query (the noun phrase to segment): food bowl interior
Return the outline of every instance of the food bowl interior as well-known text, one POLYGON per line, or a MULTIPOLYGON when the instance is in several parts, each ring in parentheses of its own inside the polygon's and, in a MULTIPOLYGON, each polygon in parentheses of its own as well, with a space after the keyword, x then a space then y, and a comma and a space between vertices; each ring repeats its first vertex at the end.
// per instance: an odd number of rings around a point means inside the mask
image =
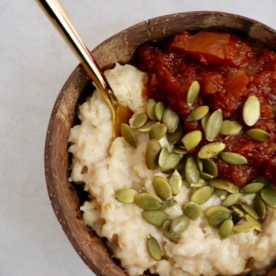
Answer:
MULTIPOLYGON (((48 128, 45 147, 45 171, 48 190, 53 209, 64 231, 77 252, 86 264, 98 275, 128 275, 109 254, 103 241, 84 223, 80 210, 81 203, 85 200, 86 196, 77 186, 68 181, 70 174, 68 170, 70 166, 70 157, 68 153, 68 139, 70 128, 77 123, 76 116, 78 104, 84 101, 87 96, 93 91, 93 87, 83 68, 79 65, 71 75, 60 92, 53 109, 48 128)), ((131 62, 139 45, 149 41, 158 41, 185 30, 192 31, 207 30, 228 32, 258 40, 272 50, 276 50, 276 32, 270 28, 253 20, 236 15, 219 12, 190 12, 169 15, 156 18, 135 25, 109 38, 92 51, 94 58, 103 69, 112 67, 117 62, 124 64, 131 62)))

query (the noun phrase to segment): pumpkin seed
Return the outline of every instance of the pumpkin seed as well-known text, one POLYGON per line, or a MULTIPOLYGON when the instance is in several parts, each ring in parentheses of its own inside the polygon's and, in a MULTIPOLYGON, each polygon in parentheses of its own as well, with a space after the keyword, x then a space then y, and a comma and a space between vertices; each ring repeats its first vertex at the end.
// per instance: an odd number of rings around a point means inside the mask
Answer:
POLYGON ((262 219, 265 219, 266 215, 266 206, 262 199, 259 195, 255 195, 257 196, 254 199, 254 208, 259 216, 261 220, 262 219))
POLYGON ((232 235, 233 231, 234 225, 233 221, 230 219, 225 220, 220 226, 219 229, 219 234, 222 240, 223 239, 227 238, 232 235))
POLYGON ((142 128, 140 127, 144 126, 148 119, 147 115, 145 113, 141 113, 137 115, 134 119, 132 123, 132 127, 136 129, 138 128, 142 128))
POLYGON ((234 226, 234 232, 240 233, 247 232, 254 230, 255 227, 251 223, 247 221, 245 221, 241 222, 241 223, 234 226))
POLYGON ((183 209, 184 214, 191 219, 194 220, 198 219, 200 217, 202 210, 201 212, 201 208, 199 204, 192 202, 188 202, 190 203, 187 203, 183 209))
POLYGON ((148 117, 153 121, 157 120, 157 118, 155 114, 155 110, 156 102, 154 99, 149 99, 147 103, 147 105, 146 109, 148 117))
POLYGON ((217 109, 219 110, 214 111, 209 118, 206 124, 205 131, 205 135, 207 140, 211 142, 214 141, 217 136, 220 132, 222 125, 223 118, 221 109, 217 109))
POLYGON ((149 133, 149 138, 151 139, 155 139, 159 140, 160 139, 166 134, 167 130, 167 126, 163 124, 157 124, 155 125, 151 128, 151 129, 149 133))
POLYGON ((162 201, 161 206, 157 209, 162 211, 173 206, 177 203, 175 199, 173 198, 170 199, 165 201, 162 201))
POLYGON ((261 196, 264 202, 268 205, 272 207, 276 207, 276 190, 267 188, 266 188, 261 191, 261 196))
POLYGON ((197 188, 205 186, 206 184, 205 180, 201 179, 198 179, 200 180, 196 183, 194 183, 190 184, 190 187, 197 188))
POLYGON ((195 148, 200 142, 202 138, 202 134, 201 131, 197 130, 193 131, 188 133, 183 137, 181 141, 182 141, 187 151, 189 151, 195 148))
POLYGON ((167 170, 174 169, 178 164, 182 158, 182 155, 177 154, 172 152, 173 153, 169 153, 167 147, 163 147, 161 151, 159 156, 158 163, 161 169, 163 170, 167 170))
POLYGON ((134 198, 137 194, 137 191, 133 190, 134 189, 124 188, 126 189, 122 189, 116 192, 114 196, 116 200, 120 201, 118 202, 127 203, 132 203, 134 202, 134 198))
POLYGON ((228 195, 228 196, 223 203, 223 206, 228 207, 229 207, 237 203, 239 200, 242 194, 240 193, 236 193, 232 194, 228 195))
POLYGON ((218 169, 216 163, 210 159, 205 159, 204 161, 203 159, 203 163, 205 168, 207 172, 215 177, 217 177, 218 173, 218 169))
POLYGON ((261 232, 262 230, 262 226, 260 222, 254 218, 246 214, 245 217, 248 222, 252 224, 257 231, 261 232))
POLYGON ((257 213, 252 207, 245 203, 241 203, 241 206, 244 211, 251 216, 256 219, 259 219, 259 215, 257 213))
POLYGON ((152 182, 155 191, 158 197, 162 199, 163 200, 167 200, 171 198, 172 196, 172 192, 171 188, 169 184, 164 178, 159 176, 155 176, 153 179, 153 184, 152 182))
POLYGON ((235 185, 231 182, 219 179, 212 179, 214 180, 210 180, 209 183, 212 187, 219 189, 224 190, 231 193, 235 193, 236 191, 236 194, 239 190, 237 186, 235 185), (236 186, 237 187, 237 191, 236 188, 236 186), (232 188, 235 187, 234 189, 232 188))
POLYGON ((143 187, 139 193, 139 194, 144 193, 154 194, 148 189, 143 187))
POLYGON ((241 192, 247 194, 252 194, 256 193, 261 190, 264 186, 264 184, 263 183, 255 182, 254 183, 250 183, 245 186, 241 189, 241 192))
POLYGON ((215 189, 215 193, 218 198, 223 201, 224 200, 225 200, 229 193, 227 191, 218 189, 215 189))
POLYGON ((153 210, 158 209, 161 205, 162 207, 162 202, 160 198, 153 194, 145 193, 141 193, 143 194, 137 194, 134 199, 135 204, 142 209, 147 210, 153 210))
POLYGON ((218 142, 215 142, 207 144, 206 145, 202 147, 198 153, 199 158, 204 159, 208 159, 212 158, 216 156, 225 149, 226 145, 224 143, 218 142))
POLYGON ((182 180, 181 176, 176 169, 169 179, 169 183, 171 187, 172 193, 172 195, 176 195, 180 192, 182 185, 182 180))
POLYGON ((138 131, 144 133, 149 132, 152 128, 154 126, 160 123, 157 121, 150 121, 146 123, 142 126, 142 127, 138 129, 138 131))
POLYGON ((222 128, 221 126, 220 134, 225 135, 233 135, 237 134, 241 131, 242 127, 242 125, 235 121, 225 120, 222 123, 222 128))
POLYGON ((169 220, 169 215, 163 211, 155 210, 151 211, 144 211, 142 214, 143 218, 149 223, 155 226, 160 227, 162 226, 165 221, 169 220))
POLYGON ((261 129, 255 128, 248 130, 247 133, 250 138, 257 141, 266 141, 270 139, 270 134, 265 131, 261 129))
POLYGON ((147 168, 151 170, 155 170, 159 168, 158 160, 159 154, 160 153, 162 148, 161 147, 160 142, 159 144, 158 140, 153 139, 149 141, 149 142, 146 149, 145 159, 147 168))
POLYGON ((187 97, 187 103, 189 107, 193 104, 197 97, 199 93, 200 89, 200 85, 198 81, 193 81, 190 86, 188 90, 187 97))
POLYGON ((123 137, 127 143, 134 147, 138 146, 137 145, 137 138, 134 132, 131 127, 127 124, 123 123, 122 125, 121 123, 121 132, 123 137))
POLYGON ((250 96, 246 101, 243 108, 243 119, 247 126, 253 126, 258 120, 260 116, 260 103, 257 97, 255 96, 250 96))
POLYGON ((173 111, 169 108, 166 108, 163 115, 162 121, 167 127, 169 133, 171 133, 175 132, 179 124, 179 118, 178 114, 173 111))
POLYGON ((235 206, 233 206, 231 207, 233 211, 232 214, 233 220, 238 222, 245 217, 245 213, 242 210, 235 206))
POLYGON ((219 211, 215 213, 209 218, 209 225, 213 228, 219 228, 220 226, 225 220, 230 219, 231 215, 228 213, 220 211, 219 211))
POLYGON ((199 171, 202 172, 203 170, 203 162, 197 155, 196 157, 196 161, 199 171))
POLYGON ((188 118, 187 116, 187 121, 196 121, 202 119, 208 112, 209 111, 209 107, 207 106, 200 106, 196 108, 189 114, 188 118))
POLYGON ((164 236, 172 242, 177 243, 178 239, 179 239, 179 235, 175 234, 173 234, 170 232, 171 222, 168 220, 167 222, 166 220, 162 226, 164 236))
POLYGON ((198 189, 193 193, 191 197, 191 201, 200 204, 202 204, 209 200, 212 195, 214 191, 214 188, 209 186, 205 186, 198 189))
POLYGON ((258 182, 262 183, 267 186, 268 185, 272 184, 272 180, 269 179, 263 176, 259 176, 257 177, 252 181, 254 182, 258 182))
POLYGON ((185 179, 185 173, 186 161, 186 157, 184 157, 184 159, 183 157, 179 163, 175 168, 179 173, 183 180, 184 177, 185 179))
POLYGON ((244 272, 242 272, 237 276, 245 276, 249 274, 251 270, 250 268, 246 268, 242 271, 244 272))
POLYGON ((162 252, 160 244, 158 242, 153 236, 149 235, 149 237, 147 239, 147 245, 148 251, 151 256, 154 260, 158 261, 162 259, 162 252))
POLYGON ((214 176, 209 174, 205 172, 200 172, 200 177, 204 179, 205 180, 210 180, 214 178, 214 176))
POLYGON ((204 131, 205 132, 207 121, 208 121, 211 114, 208 112, 201 120, 201 125, 204 131))
POLYGON ((173 220, 172 220, 170 228, 170 232, 173 234, 177 234, 178 235, 182 233, 188 228, 190 221, 190 220, 187 216, 183 215, 177 217, 173 220))
POLYGON ((161 121, 165 110, 165 105, 164 103, 159 101, 155 106, 155 115, 158 121, 161 121))
POLYGON ((196 163, 193 157, 191 156, 189 156, 186 161, 185 172, 186 180, 187 180, 189 184, 197 183, 199 180, 200 176, 199 171, 197 167, 196 163))
POLYGON ((181 148, 174 148, 173 151, 175 153, 183 155, 188 153, 185 149, 181 148))
POLYGON ((212 206, 205 210, 205 215, 209 218, 213 215, 218 212, 223 212, 229 214, 231 213, 231 210, 223 206, 217 205, 219 206, 212 206))
POLYGON ((183 136, 184 132, 184 128, 181 122, 178 126, 178 127, 174 133, 167 133, 167 138, 169 143, 172 144, 173 144, 179 141, 183 136))
POLYGON ((247 159, 243 156, 239 154, 231 152, 222 152, 220 155, 221 159, 222 159, 226 162, 233 165, 242 165, 247 163, 247 159))

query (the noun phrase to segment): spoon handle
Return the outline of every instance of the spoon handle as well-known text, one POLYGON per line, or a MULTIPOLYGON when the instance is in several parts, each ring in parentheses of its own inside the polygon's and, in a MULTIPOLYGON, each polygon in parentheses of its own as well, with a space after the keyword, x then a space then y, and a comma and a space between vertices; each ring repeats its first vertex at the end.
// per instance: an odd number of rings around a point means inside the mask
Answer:
POLYGON ((112 118, 114 119, 116 115, 116 109, 118 105, 118 98, 112 90, 107 80, 94 59, 93 58, 68 16, 58 0, 36 0, 52 23, 53 23, 75 54, 87 72, 90 76, 97 87, 101 92, 106 101, 109 106, 112 113, 112 118))

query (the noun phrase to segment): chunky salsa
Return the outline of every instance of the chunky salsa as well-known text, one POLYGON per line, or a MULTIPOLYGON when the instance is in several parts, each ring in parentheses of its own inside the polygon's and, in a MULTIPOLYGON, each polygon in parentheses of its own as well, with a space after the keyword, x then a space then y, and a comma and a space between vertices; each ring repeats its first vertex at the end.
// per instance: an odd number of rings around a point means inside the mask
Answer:
MULTIPOLYGON (((265 48, 258 42, 240 38, 226 33, 212 32, 200 32, 193 35, 188 32, 184 32, 174 36, 171 40, 162 45, 144 45, 138 50, 139 62, 139 69, 148 73, 148 82, 146 88, 147 97, 165 102, 182 117, 184 126, 187 132, 194 130, 203 130, 200 121, 187 121, 187 116, 196 108, 204 104, 209 106, 212 112, 221 108, 224 119, 240 122, 244 128, 237 134, 228 136, 218 135, 215 141, 226 143, 226 151, 238 153, 247 158, 248 163, 243 165, 230 165, 217 156, 212 160, 217 164, 220 177, 231 181, 238 185, 244 185, 260 174, 276 181, 276 147, 275 143, 276 131, 275 122, 276 108, 276 54, 265 48), (257 123, 252 127, 264 130, 270 134, 269 140, 262 142, 253 140, 247 135, 246 131, 251 128, 244 123, 242 115, 242 108, 247 98, 253 95, 257 97, 261 105, 261 113, 257 123), (190 107, 187 103, 187 93, 191 83, 196 80, 200 85, 200 95, 190 107)), ((208 141, 203 139, 199 145, 190 152, 195 153, 208 141)))

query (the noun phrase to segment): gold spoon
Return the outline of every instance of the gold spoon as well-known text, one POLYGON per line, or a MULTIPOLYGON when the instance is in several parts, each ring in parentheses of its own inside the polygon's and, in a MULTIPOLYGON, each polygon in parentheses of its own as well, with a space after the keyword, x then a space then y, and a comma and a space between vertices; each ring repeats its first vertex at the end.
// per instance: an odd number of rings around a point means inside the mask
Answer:
POLYGON ((80 36, 66 13, 61 5, 58 0, 36 0, 52 23, 53 23, 70 47, 77 57, 103 96, 108 105, 111 112, 112 120, 112 135, 114 139, 120 135, 120 128, 122 123, 128 122, 128 121, 132 114, 132 112, 129 108, 122 105, 114 92, 111 88, 108 82, 103 73, 91 55, 90 52, 82 40, 80 36))

